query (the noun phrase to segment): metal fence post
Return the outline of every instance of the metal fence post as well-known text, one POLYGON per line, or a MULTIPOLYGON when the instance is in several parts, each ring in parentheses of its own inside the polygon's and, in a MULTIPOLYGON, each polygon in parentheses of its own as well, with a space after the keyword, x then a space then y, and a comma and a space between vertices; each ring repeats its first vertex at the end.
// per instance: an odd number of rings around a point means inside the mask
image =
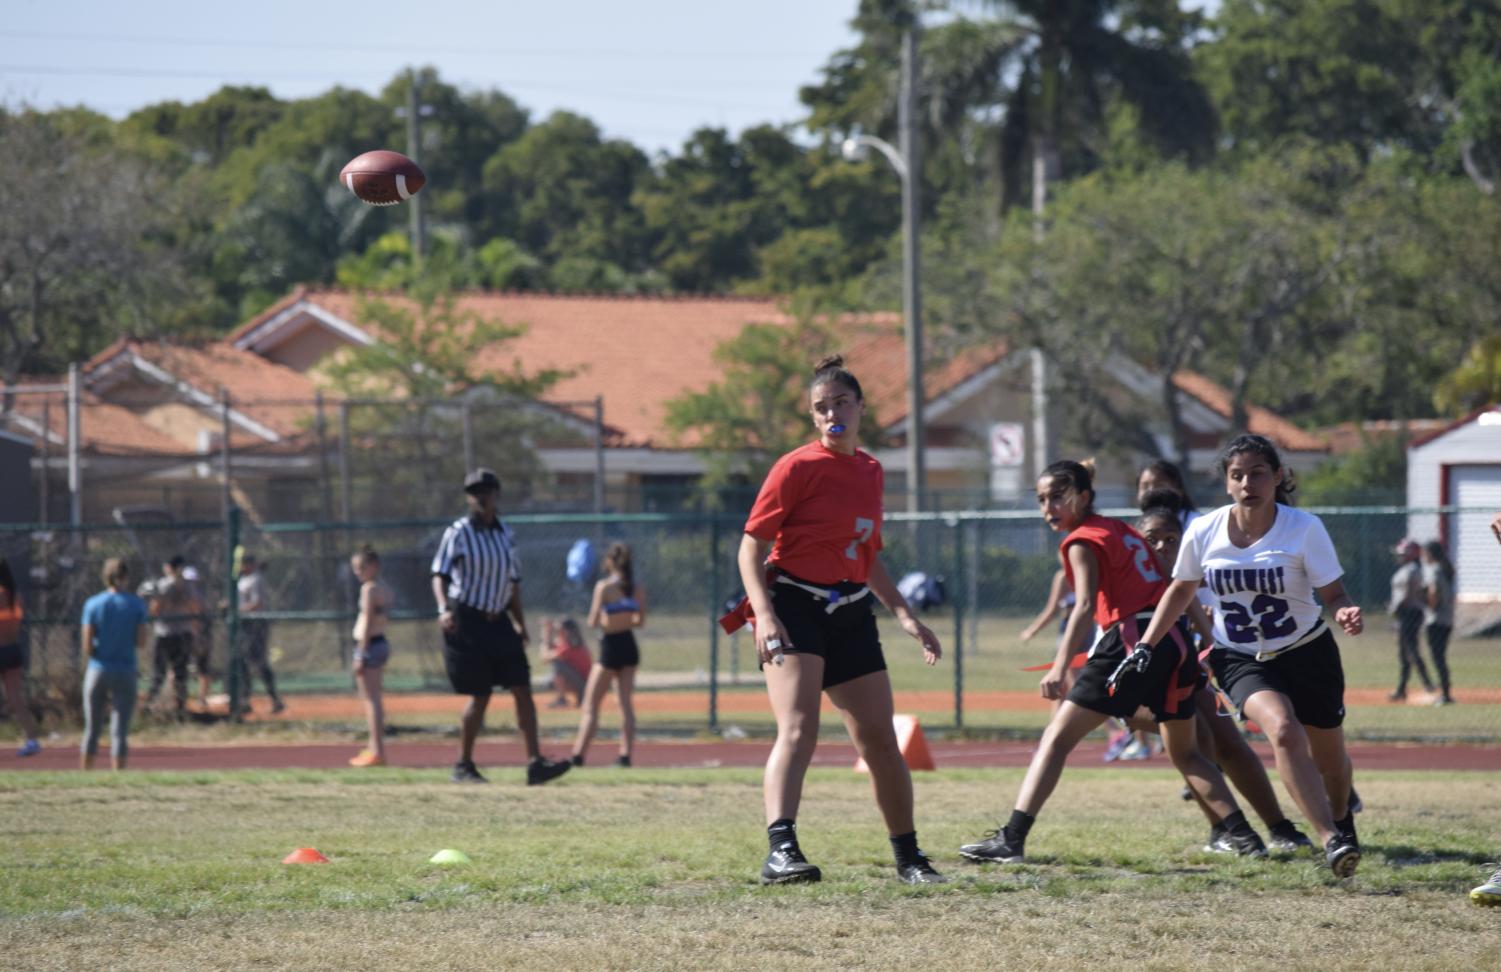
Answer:
POLYGON ((239 620, 238 589, 236 571, 236 551, 240 544, 241 526, 241 511, 237 506, 230 506, 226 521, 225 585, 224 596, 227 606, 225 627, 227 640, 229 713, 232 721, 240 720, 246 687, 246 675, 238 636, 239 620))
POLYGON ((720 540, 718 515, 711 515, 709 551, 710 555, 710 636, 708 729, 713 732, 718 730, 717 703, 719 659, 719 632, 718 617, 722 585, 719 550, 720 540))
POLYGON ((954 672, 954 719, 956 728, 963 728, 963 693, 964 689, 963 666, 964 644, 963 628, 964 622, 964 603, 968 587, 967 583, 962 585, 959 580, 964 579, 964 540, 966 532, 966 523, 956 516, 951 522, 953 537, 953 555, 952 566, 955 579, 952 600, 953 606, 954 644, 952 653, 954 672))

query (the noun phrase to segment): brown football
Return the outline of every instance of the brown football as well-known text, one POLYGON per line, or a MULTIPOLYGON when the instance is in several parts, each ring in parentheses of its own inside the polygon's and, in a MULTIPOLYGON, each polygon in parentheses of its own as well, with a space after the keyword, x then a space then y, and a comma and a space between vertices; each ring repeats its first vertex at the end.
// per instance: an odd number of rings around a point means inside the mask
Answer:
POLYGON ((375 150, 361 154, 345 165, 340 174, 340 181, 363 202, 374 205, 392 205, 407 200, 425 185, 425 174, 415 162, 398 152, 386 150, 375 150))

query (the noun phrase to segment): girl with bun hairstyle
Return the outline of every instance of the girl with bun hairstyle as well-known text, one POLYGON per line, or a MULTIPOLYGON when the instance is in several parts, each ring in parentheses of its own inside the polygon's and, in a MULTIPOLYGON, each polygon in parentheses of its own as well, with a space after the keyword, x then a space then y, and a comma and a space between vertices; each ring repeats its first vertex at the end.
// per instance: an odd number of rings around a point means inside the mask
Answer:
POLYGON ((848 732, 869 768, 877 803, 886 824, 900 880, 911 885, 945 882, 919 849, 913 819, 913 787, 893 726, 893 697, 870 595, 894 614, 902 630, 919 643, 926 663, 935 664, 942 653, 938 638, 918 620, 881 563, 884 475, 880 462, 859 448, 860 427, 866 408, 859 382, 837 355, 819 361, 810 384, 810 415, 819 438, 781 457, 767 475, 746 524, 737 559, 747 598, 721 622, 730 631, 749 620, 754 624, 755 644, 778 729, 765 772, 763 790, 770 848, 761 873, 762 884, 819 881, 822 873, 803 856, 795 826, 805 774, 816 746, 822 694, 839 709, 848 732))

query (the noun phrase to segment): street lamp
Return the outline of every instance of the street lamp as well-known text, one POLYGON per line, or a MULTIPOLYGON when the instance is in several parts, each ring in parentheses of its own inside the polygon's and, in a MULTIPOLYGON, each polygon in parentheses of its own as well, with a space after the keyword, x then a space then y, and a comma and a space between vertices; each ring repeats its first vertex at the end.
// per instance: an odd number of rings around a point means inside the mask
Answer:
POLYGON ((903 204, 903 306, 908 367, 907 478, 907 508, 910 513, 921 512, 926 498, 926 480, 924 450, 922 343, 921 309, 918 261, 919 224, 920 154, 916 125, 917 30, 915 26, 903 35, 901 93, 899 101, 900 149, 875 136, 860 134, 845 139, 841 146, 841 155, 848 161, 864 161, 873 147, 886 158, 900 178, 903 204))

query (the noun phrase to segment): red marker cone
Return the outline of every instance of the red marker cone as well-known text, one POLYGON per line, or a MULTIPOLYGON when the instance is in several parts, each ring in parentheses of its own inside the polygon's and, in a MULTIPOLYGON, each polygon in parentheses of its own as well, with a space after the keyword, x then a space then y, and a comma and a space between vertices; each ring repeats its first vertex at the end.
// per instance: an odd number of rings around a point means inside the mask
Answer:
POLYGON ((329 859, 312 847, 303 847, 295 850, 289 854, 282 860, 282 864, 314 864, 329 863, 329 859))

